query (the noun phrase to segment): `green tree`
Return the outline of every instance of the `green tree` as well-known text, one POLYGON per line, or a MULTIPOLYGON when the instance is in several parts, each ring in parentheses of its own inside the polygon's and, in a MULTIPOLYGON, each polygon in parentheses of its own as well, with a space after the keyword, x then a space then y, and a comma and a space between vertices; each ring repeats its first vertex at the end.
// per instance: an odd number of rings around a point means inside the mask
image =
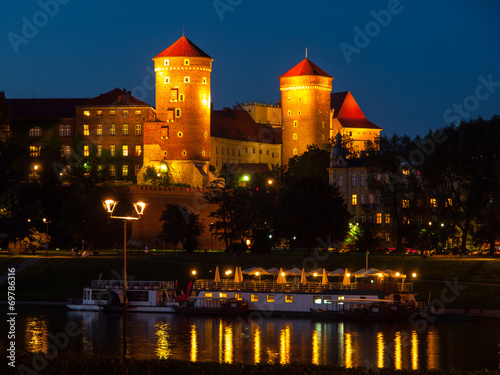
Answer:
POLYGON ((160 234, 166 242, 176 244, 180 242, 183 244, 183 248, 188 252, 194 251, 198 246, 199 239, 203 232, 203 226, 198 215, 188 210, 187 206, 174 204, 167 204, 165 209, 162 213, 160 219, 163 223, 162 227, 163 229, 160 234))
POLYGON ((352 226, 347 234, 345 241, 345 246, 351 251, 361 252, 372 251, 372 252, 379 248, 381 244, 381 239, 376 236, 374 229, 373 224, 369 223, 360 223, 352 226))
POLYGON ((170 184, 170 177, 168 173, 169 172, 157 172, 155 168, 151 166, 148 166, 145 171, 143 176, 143 180, 145 184, 155 186, 169 186, 170 184))

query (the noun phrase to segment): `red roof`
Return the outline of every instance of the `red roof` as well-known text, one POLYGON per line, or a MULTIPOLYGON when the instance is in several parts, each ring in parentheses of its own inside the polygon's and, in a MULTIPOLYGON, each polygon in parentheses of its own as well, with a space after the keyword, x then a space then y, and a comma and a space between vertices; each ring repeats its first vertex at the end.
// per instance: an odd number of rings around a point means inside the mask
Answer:
POLYGON ((331 105, 334 110, 334 118, 337 118, 344 128, 360 128, 383 129, 367 120, 351 93, 347 91, 348 92, 331 93, 331 105))
POLYGON ((294 67, 280 77, 280 78, 285 77, 289 77, 307 75, 313 75, 327 77, 332 78, 330 75, 316 65, 306 58, 294 67))
POLYGON ((182 37, 169 47, 155 57, 155 58, 166 57, 203 57, 212 58, 183 35, 182 37))
POLYGON ((244 110, 231 109, 227 108, 223 110, 215 110, 211 111, 211 137, 244 141, 277 144, 281 143, 281 134, 274 132, 273 129, 263 124, 256 123, 248 112, 244 110))
POLYGON ((118 89, 117 88, 91 99, 89 99, 81 105, 86 106, 148 106, 149 108, 150 105, 132 96, 130 91, 118 89))

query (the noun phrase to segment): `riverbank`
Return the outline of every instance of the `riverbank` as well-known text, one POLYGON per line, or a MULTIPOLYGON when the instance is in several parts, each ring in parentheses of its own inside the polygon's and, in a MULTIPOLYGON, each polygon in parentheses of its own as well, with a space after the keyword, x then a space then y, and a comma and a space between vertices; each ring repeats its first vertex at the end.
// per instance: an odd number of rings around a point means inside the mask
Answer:
POLYGON ((381 375, 397 374, 402 375, 468 375, 499 374, 497 370, 477 370, 473 371, 443 370, 402 370, 370 368, 345 368, 336 366, 291 364, 287 365, 271 364, 264 364, 250 365, 237 363, 193 362, 175 360, 171 359, 165 360, 145 360, 127 359, 125 365, 120 357, 107 357, 86 355, 75 353, 64 353, 59 355, 56 351, 55 358, 48 358, 42 354, 26 353, 18 357, 15 368, 8 366, 8 359, 3 356, 1 360, 2 367, 8 369, 7 374, 34 373, 34 370, 53 375, 65 375, 69 373, 101 375, 125 374, 134 375, 146 374, 153 375, 158 374, 181 375, 186 374, 209 375, 249 375, 254 374, 273 375, 277 374, 296 375, 339 375, 343 374, 358 375, 376 374, 381 375))
MULTIPOLYGON (((464 258, 424 258, 413 256, 389 255, 370 255, 369 266, 381 269, 393 269, 409 275, 416 271, 417 279, 407 278, 406 282, 412 282, 419 301, 426 303, 434 301, 441 301, 446 309, 467 309, 500 310, 500 259, 464 258)), ((295 267, 312 269, 322 267, 332 270, 338 268, 347 268, 352 271, 365 267, 365 254, 345 254, 315 253, 306 255, 298 252, 289 253, 285 252, 262 255, 246 254, 234 258, 223 253, 197 252, 192 254, 167 252, 145 254, 131 251, 127 256, 127 270, 128 280, 168 280, 179 281, 179 289, 185 289, 188 282, 194 279, 190 271, 196 269, 198 278, 210 279, 214 277, 215 266, 219 266, 222 275, 226 268, 260 266, 265 268, 276 267, 291 268, 295 267)), ((63 302, 70 298, 81 298, 82 288, 88 285, 101 274, 103 279, 123 279, 123 258, 121 253, 110 252, 106 255, 92 256, 88 258, 54 257, 20 257, 0 256, 0 275, 6 274, 8 267, 19 266, 25 259, 39 259, 16 275, 16 298, 17 302, 28 301, 46 301, 63 302)))

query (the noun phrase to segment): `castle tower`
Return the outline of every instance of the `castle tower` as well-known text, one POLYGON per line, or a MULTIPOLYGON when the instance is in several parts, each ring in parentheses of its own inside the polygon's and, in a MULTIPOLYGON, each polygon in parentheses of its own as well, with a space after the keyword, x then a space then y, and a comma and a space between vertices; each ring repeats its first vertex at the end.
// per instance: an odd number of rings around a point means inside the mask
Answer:
POLYGON ((213 59, 183 35, 179 40, 153 58, 156 75, 156 122, 145 124, 144 145, 144 166, 152 165, 158 168, 160 164, 166 164, 170 175, 174 181, 188 184, 192 186, 200 186, 205 184, 210 158, 210 135, 211 99, 210 78, 213 59))
POLYGON ((327 73, 306 58, 279 78, 281 91, 283 127, 282 140, 283 147, 282 154, 282 165, 287 165, 290 158, 301 154, 307 150, 307 146, 314 144, 320 146, 328 141, 330 133, 330 96, 333 78, 327 73))

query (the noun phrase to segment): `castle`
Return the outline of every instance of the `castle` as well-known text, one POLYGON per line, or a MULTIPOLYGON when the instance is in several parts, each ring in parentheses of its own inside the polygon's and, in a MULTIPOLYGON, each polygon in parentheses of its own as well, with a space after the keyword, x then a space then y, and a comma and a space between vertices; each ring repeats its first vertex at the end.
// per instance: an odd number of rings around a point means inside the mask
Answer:
POLYGON ((287 165, 289 158, 303 153, 312 144, 320 146, 326 143, 338 133, 352 137, 355 152, 363 151, 365 141, 372 141, 380 135, 381 128, 368 121, 350 92, 331 93, 333 77, 306 58, 279 77, 281 100, 274 104, 238 103, 232 108, 213 110, 211 104, 211 75, 213 59, 205 52, 184 36, 153 58, 156 78, 156 104, 154 108, 132 96, 131 91, 116 89, 91 99, 7 99, 13 110, 13 119, 34 119, 29 131, 32 178, 36 178, 40 170, 37 163, 43 138, 49 134, 59 134, 62 155, 66 156, 66 167, 71 167, 71 160, 76 154, 83 158, 94 155, 103 162, 97 166, 108 174, 111 179, 132 181, 141 184, 146 167, 153 167, 160 173, 168 173, 172 181, 196 187, 206 186, 225 165, 264 164, 270 167, 278 164, 287 165), (59 119, 44 122, 40 118, 59 119))

